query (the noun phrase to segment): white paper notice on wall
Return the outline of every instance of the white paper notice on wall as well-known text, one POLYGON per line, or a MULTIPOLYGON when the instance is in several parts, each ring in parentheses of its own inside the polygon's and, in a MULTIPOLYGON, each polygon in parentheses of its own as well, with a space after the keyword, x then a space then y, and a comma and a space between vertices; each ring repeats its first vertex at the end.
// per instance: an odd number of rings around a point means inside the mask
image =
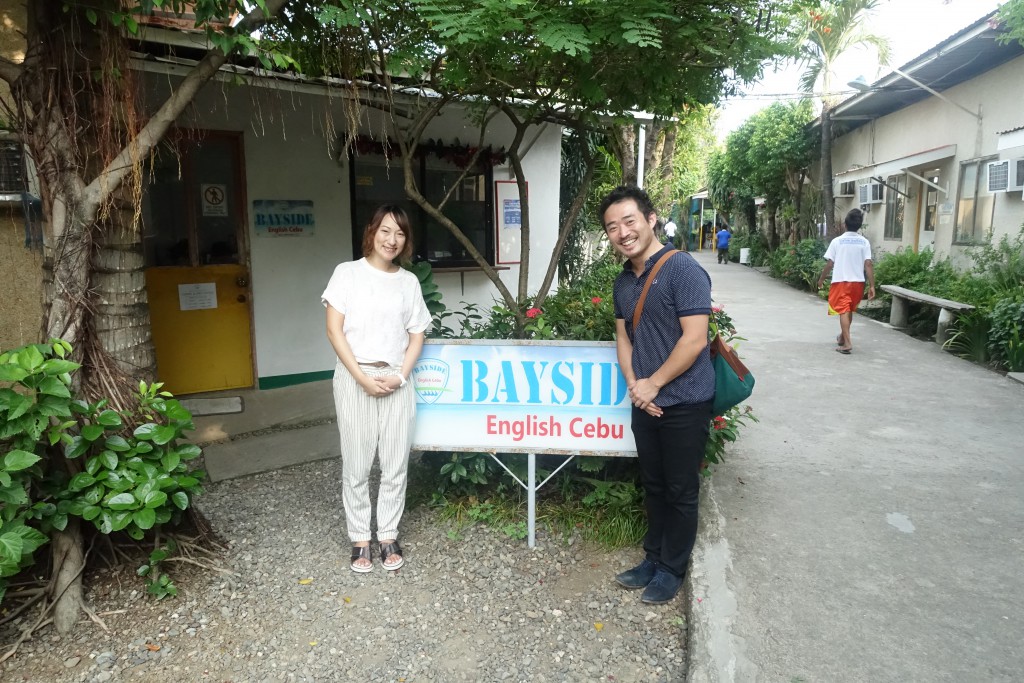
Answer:
POLYGON ((952 214, 940 214, 939 219, 939 225, 949 225, 952 221, 952 214))
POLYGON ((193 310, 214 309, 218 307, 217 302, 216 283, 195 283, 193 284, 178 284, 179 304, 180 311, 193 310))
POLYGON ((208 217, 228 217, 227 188, 226 184, 201 184, 201 197, 202 215, 208 217))

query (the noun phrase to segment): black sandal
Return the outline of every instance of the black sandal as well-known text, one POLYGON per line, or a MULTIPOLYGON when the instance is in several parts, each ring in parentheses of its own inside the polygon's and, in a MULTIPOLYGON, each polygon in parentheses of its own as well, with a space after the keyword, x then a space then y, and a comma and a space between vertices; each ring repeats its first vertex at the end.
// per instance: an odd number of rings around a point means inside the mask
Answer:
POLYGON ((350 567, 352 571, 359 573, 366 573, 371 572, 373 568, 372 559, 372 552, 369 544, 365 546, 352 546, 351 561, 350 567), (356 565, 356 562, 361 559, 365 559, 371 563, 367 566, 356 565))
POLYGON ((404 558, 397 540, 386 543, 380 543, 379 550, 382 566, 389 571, 396 571, 404 565, 404 558), (389 563, 388 560, 394 557, 398 557, 397 562, 393 561, 389 563))

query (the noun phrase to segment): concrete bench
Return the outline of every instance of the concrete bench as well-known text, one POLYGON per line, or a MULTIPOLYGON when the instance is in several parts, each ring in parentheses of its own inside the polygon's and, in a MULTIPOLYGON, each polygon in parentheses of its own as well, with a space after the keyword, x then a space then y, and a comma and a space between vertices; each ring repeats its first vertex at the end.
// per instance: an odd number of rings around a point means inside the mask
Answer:
POLYGON ((894 327, 902 329, 908 327, 908 302, 922 303, 939 309, 939 315, 936 330, 935 341, 942 345, 948 340, 948 329, 958 312, 973 310, 974 306, 922 293, 894 285, 882 285, 881 289, 892 295, 892 301, 890 317, 890 324, 894 327))

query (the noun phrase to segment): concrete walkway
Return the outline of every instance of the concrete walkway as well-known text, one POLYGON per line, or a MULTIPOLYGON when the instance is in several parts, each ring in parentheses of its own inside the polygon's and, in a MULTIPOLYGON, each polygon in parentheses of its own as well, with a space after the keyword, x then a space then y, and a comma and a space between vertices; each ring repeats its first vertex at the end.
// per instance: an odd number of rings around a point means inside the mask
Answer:
POLYGON ((690 616, 690 681, 842 682, 847 681, 1020 681, 1024 671, 1024 386, 869 319, 855 316, 852 356, 833 352, 838 322, 826 316, 825 302, 737 264, 718 266, 710 252, 697 257, 713 277, 715 302, 724 305, 747 340, 739 349, 758 379, 751 402, 761 422, 748 428, 703 491, 702 526, 690 581, 694 596, 690 616))

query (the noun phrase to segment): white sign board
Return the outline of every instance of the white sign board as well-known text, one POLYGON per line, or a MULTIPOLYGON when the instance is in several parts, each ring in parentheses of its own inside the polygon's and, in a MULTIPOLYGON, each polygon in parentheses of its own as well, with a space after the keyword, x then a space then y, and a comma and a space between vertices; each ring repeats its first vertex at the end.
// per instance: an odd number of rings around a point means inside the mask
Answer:
POLYGON ((178 284, 179 303, 179 307, 181 311, 190 310, 217 309, 216 283, 197 283, 195 284, 178 284))
POLYGON ((613 342, 496 342, 492 340, 448 342, 429 340, 411 374, 417 402, 417 416, 413 447, 420 450, 450 450, 573 454, 580 453, 635 455, 635 445, 631 429, 631 406, 613 342))
POLYGON ((205 217, 228 217, 227 188, 226 184, 201 184, 201 199, 202 215, 205 217))
POLYGON ((313 200, 253 200, 253 221, 255 234, 259 237, 308 237, 314 235, 315 227, 315 217, 313 200))

